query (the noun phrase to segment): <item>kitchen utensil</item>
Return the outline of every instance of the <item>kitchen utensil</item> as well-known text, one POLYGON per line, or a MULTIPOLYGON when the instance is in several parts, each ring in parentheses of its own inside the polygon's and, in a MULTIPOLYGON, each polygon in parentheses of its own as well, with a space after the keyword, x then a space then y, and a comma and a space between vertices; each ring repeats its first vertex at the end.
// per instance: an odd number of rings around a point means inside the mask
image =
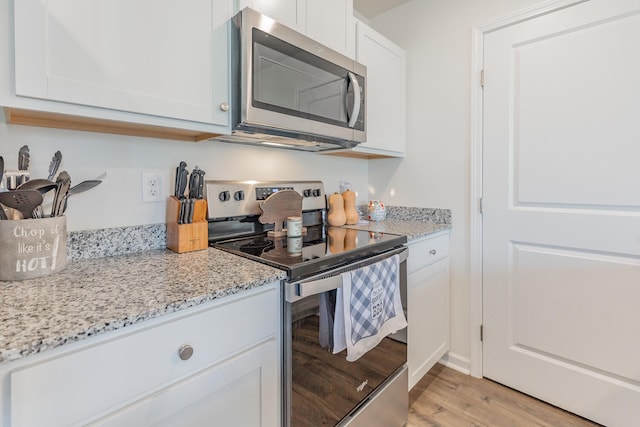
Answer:
POLYGON ((187 214, 187 223, 191 224, 193 221, 194 207, 195 199, 191 198, 192 199, 189 199, 187 214))
POLYGON ((62 157, 62 155, 60 151, 56 151, 53 156, 49 167, 49 174, 47 179, 49 180, 53 180, 61 163, 62 157))
POLYGON ((185 197, 184 194, 187 184, 187 180, 188 172, 186 169, 187 164, 183 161, 181 161, 176 171, 175 192, 175 196, 181 199, 185 197))
POLYGON ((56 183, 47 179, 38 178, 23 183, 16 188, 16 190, 38 190, 42 195, 53 189, 57 187, 56 183))
MULTIPOLYGON (((16 190, 35 190, 39 191, 41 195, 43 195, 52 190, 57 188, 57 184, 47 179, 42 179, 38 178, 33 180, 27 181, 18 186, 16 190)), ((38 205, 34 210, 32 214, 32 218, 42 218, 44 215, 42 205, 38 205)))
POLYGON ((30 159, 29 148, 26 144, 19 149, 18 158, 18 169, 22 171, 24 170, 28 170, 30 159))
MULTIPOLYGON (((0 187, 1 189, 3 185, 4 173, 4 160, 2 156, 0 156, 0 187)), ((8 218, 4 210, 4 207, 0 205, 0 220, 7 220, 8 218)))
POLYGON ((203 195, 204 179, 205 171, 199 169, 196 165, 196 169, 193 171, 197 173, 199 178, 198 183, 196 190, 196 194, 195 198, 199 199, 203 199, 203 195))
POLYGON ((0 193, 0 204, 17 210, 21 213, 23 218, 32 218, 34 209, 38 206, 42 204, 43 198, 39 191, 31 189, 33 190, 16 190, 0 193))
POLYGON ((75 194, 81 193, 93 188, 103 182, 99 180, 86 180, 70 188, 67 194, 64 198, 63 208, 62 209, 62 213, 66 212, 68 198, 75 194))
POLYGON ((66 198, 71 185, 71 179, 69 175, 66 171, 62 171, 58 176, 56 180, 57 188, 54 196, 51 213, 51 216, 59 216, 63 214, 64 202, 66 198))
POLYGON ((198 167, 196 166, 189 176, 189 184, 188 197, 191 198, 195 198, 197 195, 197 190, 198 184, 200 177, 198 173, 197 174, 198 167))
POLYGON ((184 204, 185 199, 180 199, 178 200, 179 204, 179 207, 178 224, 184 224, 185 212, 185 207, 186 209, 185 202, 184 204))
POLYGON ((18 156, 18 171, 12 175, 12 185, 8 189, 14 189, 21 184, 29 180, 29 172, 28 172, 30 160, 29 148, 26 144, 19 149, 18 156))
POLYGON ((86 180, 70 188, 67 197, 69 197, 72 195, 81 193, 91 189, 95 187, 100 184, 101 184, 102 180, 86 180))

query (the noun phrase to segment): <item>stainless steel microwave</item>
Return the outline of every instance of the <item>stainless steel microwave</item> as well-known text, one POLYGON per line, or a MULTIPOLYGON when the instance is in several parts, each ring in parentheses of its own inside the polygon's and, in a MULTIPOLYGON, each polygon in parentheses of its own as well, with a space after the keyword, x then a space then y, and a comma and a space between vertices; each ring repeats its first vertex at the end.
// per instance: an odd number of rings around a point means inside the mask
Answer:
POLYGON ((366 140, 366 67, 347 57, 249 8, 245 8, 232 19, 231 32, 231 116, 232 134, 215 138, 222 141, 256 144, 311 151, 319 151, 353 147, 366 140))

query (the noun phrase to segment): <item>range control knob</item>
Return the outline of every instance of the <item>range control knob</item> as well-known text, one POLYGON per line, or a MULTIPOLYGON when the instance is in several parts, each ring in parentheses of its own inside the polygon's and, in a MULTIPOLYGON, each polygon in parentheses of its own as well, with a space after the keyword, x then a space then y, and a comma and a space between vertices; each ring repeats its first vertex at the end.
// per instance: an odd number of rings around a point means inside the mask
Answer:
POLYGON ((237 201, 241 201, 245 199, 244 191, 240 190, 234 193, 234 199, 237 201))
POLYGON ((320 197, 321 193, 320 189, 314 189, 312 192, 313 196, 316 197, 320 197))
POLYGON ((306 197, 311 197, 312 193, 312 190, 310 189, 307 189, 303 190, 303 196, 306 197))
POLYGON ((230 200, 230 192, 228 191, 223 191, 219 193, 218 197, 220 201, 225 202, 229 200, 230 200))

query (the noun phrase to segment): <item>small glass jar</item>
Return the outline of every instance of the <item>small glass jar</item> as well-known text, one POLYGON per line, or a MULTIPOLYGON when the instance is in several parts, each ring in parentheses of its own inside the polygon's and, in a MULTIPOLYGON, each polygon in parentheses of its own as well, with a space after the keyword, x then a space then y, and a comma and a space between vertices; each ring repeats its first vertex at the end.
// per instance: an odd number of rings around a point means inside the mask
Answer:
POLYGON ((386 217, 386 210, 385 206, 383 202, 378 200, 369 201, 368 208, 368 219, 371 221, 383 221, 386 217))

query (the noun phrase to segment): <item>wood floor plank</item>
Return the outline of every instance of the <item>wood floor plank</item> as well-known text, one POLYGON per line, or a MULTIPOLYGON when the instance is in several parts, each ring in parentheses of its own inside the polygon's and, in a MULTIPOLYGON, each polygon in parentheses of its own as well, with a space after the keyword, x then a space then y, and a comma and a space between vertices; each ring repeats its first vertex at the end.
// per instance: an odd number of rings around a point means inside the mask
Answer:
POLYGON ((479 379, 463 374, 438 363, 410 392, 410 411, 407 427, 427 427, 431 426, 446 427, 482 427, 517 427, 524 426, 557 427, 594 427, 599 425, 487 379, 479 379))

